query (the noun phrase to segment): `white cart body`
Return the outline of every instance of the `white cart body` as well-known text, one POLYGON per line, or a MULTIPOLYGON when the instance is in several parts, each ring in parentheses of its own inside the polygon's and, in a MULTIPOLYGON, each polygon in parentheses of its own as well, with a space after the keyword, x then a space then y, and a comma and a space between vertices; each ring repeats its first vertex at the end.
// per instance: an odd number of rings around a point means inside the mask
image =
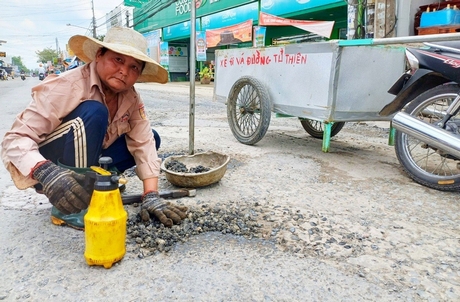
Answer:
POLYGON ((252 76, 262 82, 269 93, 273 112, 287 115, 315 120, 323 122, 376 120, 390 120, 392 117, 382 117, 377 113, 395 97, 387 92, 392 85, 401 75, 404 71, 405 65, 404 46, 396 44, 388 45, 348 45, 339 39, 331 41, 295 44, 257 48, 239 48, 220 50, 216 50, 214 100, 226 100, 233 85, 238 79, 244 76, 252 76))

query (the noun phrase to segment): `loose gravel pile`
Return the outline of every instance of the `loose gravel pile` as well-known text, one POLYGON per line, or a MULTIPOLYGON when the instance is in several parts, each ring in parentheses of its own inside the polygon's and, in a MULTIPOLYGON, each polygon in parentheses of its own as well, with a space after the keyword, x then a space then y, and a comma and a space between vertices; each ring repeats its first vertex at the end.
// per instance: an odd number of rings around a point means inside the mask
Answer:
POLYGON ((137 210, 129 217, 127 224, 128 241, 134 246, 132 252, 137 254, 140 259, 161 252, 169 252, 177 242, 185 242, 191 237, 207 232, 217 232, 239 236, 243 236, 248 239, 257 238, 268 240, 277 244, 280 249, 301 255, 332 257, 340 257, 352 254, 361 254, 366 246, 378 250, 378 243, 371 243, 369 236, 340 228, 323 215, 312 213, 303 213, 295 210, 276 208, 268 208, 256 203, 252 205, 222 205, 212 206, 205 204, 199 205, 189 208, 188 215, 181 223, 170 228, 165 227, 155 217, 144 223, 140 217, 137 210), (280 222, 279 217, 283 217, 280 222))
MULTIPOLYGON (((279 249, 302 255, 333 257, 340 257, 353 254, 357 255, 370 247, 374 250, 378 249, 379 242, 370 242, 369 236, 338 226, 323 214, 298 209, 281 207, 267 204, 239 202, 208 204, 199 202, 193 206, 188 205, 188 216, 181 223, 170 228, 166 227, 153 217, 148 221, 143 221, 139 215, 138 204, 132 205, 137 208, 129 215, 127 230, 128 240, 133 248, 132 252, 143 258, 158 253, 171 251, 176 243, 187 241, 191 237, 207 232, 217 232, 251 238, 261 238, 276 243, 279 249)), ((171 166, 165 166, 169 169, 179 172, 191 171, 182 163, 175 160, 170 160, 171 166)), ((133 170, 129 169, 123 174, 128 178, 138 178, 133 170)), ((170 156, 179 155, 184 153, 166 153, 159 155, 163 160, 170 156)), ((184 205, 180 199, 172 202, 184 205)), ((135 181, 130 182, 132 185, 135 181)))
POLYGON ((174 225, 170 228, 167 228, 156 219, 152 219, 147 222, 143 222, 138 213, 129 217, 127 230, 128 238, 131 242, 138 246, 138 257, 142 258, 153 254, 157 252, 168 252, 178 242, 183 242, 192 236, 207 232, 219 232, 226 234, 240 235, 249 239, 255 237, 260 237, 261 224, 258 222, 259 210, 246 207, 240 208, 236 207, 232 208, 224 207, 210 207, 207 205, 202 205, 189 210, 187 218, 182 221, 180 225, 174 225))
POLYGON ((171 160, 165 165, 167 169, 174 172, 191 173, 203 173, 211 170, 210 169, 201 165, 199 165, 195 167, 187 168, 187 166, 183 163, 179 161, 175 160, 171 160))

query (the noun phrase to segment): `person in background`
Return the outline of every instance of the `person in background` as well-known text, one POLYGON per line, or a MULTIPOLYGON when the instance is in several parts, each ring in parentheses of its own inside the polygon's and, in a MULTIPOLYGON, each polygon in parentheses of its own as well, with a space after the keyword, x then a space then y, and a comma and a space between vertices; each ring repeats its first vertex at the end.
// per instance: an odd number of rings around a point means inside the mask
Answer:
POLYGON ((43 65, 44 64, 39 64, 38 70, 38 74, 42 74, 40 73, 45 74, 46 72, 46 71, 43 65))
POLYGON ((143 181, 143 193, 141 211, 142 217, 157 217, 166 227, 179 223, 186 217, 187 208, 164 202, 158 195, 158 179, 161 161, 157 154, 157 150, 160 146, 160 138, 157 132, 152 129, 146 115, 143 101, 134 87, 136 81, 166 83, 168 79, 167 71, 160 65, 146 54, 147 42, 141 34, 130 28, 113 27, 107 33, 103 42, 90 37, 78 35, 71 37, 68 43, 73 52, 86 64, 45 80, 32 89, 32 102, 16 118, 10 131, 5 134, 1 145, 2 159, 16 186, 21 190, 34 186, 36 191, 44 193, 52 204, 51 221, 58 225, 66 225, 79 229, 84 229, 83 217, 89 204, 91 193, 84 185, 85 176, 81 173, 93 165, 98 165, 98 159, 102 156, 111 157, 113 161, 109 168, 122 172, 134 166, 137 176, 143 181))

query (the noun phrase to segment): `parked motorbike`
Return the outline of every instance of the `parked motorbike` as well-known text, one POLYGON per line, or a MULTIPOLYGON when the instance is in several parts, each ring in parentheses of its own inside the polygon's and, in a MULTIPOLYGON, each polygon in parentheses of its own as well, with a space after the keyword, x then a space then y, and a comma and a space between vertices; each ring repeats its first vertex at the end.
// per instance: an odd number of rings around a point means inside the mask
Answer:
POLYGON ((417 48, 406 48, 406 57, 409 69, 390 89, 389 93, 396 95, 395 99, 381 110, 380 115, 389 116, 396 113, 392 119, 392 127, 397 130, 394 138, 396 155, 405 172, 416 182, 431 188, 444 191, 456 191, 460 189, 460 70, 460 41, 449 41, 447 42, 424 43, 425 47, 417 48))
POLYGON ((45 74, 44 73, 40 73, 39 75, 39 79, 40 81, 44 80, 45 76, 45 74))
MULTIPOLYGON (((195 81, 200 81, 199 71, 198 67, 195 72, 195 81)), ((186 73, 186 77, 189 82, 190 80, 190 73, 189 69, 186 73)))
POLYGON ((7 72, 3 69, 0 69, 0 80, 8 80, 8 76, 7 72))

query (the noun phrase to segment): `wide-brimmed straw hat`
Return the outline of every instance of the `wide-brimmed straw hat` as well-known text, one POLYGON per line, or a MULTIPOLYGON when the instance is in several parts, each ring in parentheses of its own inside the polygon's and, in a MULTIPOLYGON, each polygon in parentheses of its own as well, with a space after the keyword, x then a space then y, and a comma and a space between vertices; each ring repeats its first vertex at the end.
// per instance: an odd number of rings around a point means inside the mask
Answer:
POLYGON ((68 43, 70 48, 75 54, 79 58, 84 62, 88 63, 94 60, 97 52, 100 48, 104 47, 118 53, 129 56, 142 61, 146 63, 142 73, 138 78, 138 82, 151 82, 166 83, 168 80, 168 73, 160 64, 147 55, 147 42, 143 35, 133 29, 124 27, 112 27, 107 32, 103 42, 87 36, 77 35, 71 37, 68 43))

